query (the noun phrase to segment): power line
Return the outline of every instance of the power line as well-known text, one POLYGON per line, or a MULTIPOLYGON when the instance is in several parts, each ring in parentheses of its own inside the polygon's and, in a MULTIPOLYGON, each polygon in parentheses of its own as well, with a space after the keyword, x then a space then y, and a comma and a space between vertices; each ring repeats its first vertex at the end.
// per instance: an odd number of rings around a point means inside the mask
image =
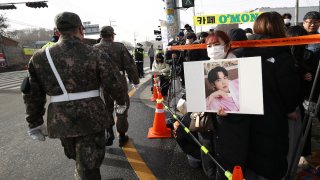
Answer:
POLYGON ((8 18, 7 20, 12 23, 13 23, 26 26, 37 28, 42 28, 48 30, 53 30, 51 29, 39 26, 29 24, 19 21, 11 19, 8 18))

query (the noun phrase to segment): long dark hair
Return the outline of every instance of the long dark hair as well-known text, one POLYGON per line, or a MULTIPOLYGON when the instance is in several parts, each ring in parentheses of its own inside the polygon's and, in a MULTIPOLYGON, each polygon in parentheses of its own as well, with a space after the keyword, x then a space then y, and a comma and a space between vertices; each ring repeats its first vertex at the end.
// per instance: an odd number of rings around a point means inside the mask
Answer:
MULTIPOLYGON (((291 52, 293 56, 298 64, 302 63, 304 58, 305 50, 306 45, 296 45, 289 48, 291 48, 291 52)), ((297 26, 292 26, 287 28, 286 33, 287 37, 302 36, 306 35, 309 33, 301 26, 295 25, 297 26)))

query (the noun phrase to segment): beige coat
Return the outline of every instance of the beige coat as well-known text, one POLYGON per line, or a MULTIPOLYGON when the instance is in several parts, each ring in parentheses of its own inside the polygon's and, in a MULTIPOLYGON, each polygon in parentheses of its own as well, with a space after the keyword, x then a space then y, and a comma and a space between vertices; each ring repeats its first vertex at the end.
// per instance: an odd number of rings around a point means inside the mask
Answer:
POLYGON ((165 63, 157 63, 155 60, 152 65, 152 73, 156 72, 160 72, 162 74, 160 75, 169 76, 170 72, 170 67, 167 63, 163 62, 165 63))

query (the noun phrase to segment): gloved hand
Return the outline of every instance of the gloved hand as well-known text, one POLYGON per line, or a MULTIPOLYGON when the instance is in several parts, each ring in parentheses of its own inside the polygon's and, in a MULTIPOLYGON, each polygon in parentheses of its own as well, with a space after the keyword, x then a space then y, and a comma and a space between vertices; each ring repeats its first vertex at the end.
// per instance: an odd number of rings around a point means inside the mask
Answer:
POLYGON ((137 90, 139 86, 138 84, 130 84, 133 86, 131 87, 137 90))
POLYGON ((123 114, 125 111, 127 107, 126 105, 116 105, 116 113, 121 114, 123 114))
POLYGON ((43 132, 42 131, 42 125, 39 126, 28 130, 28 135, 34 140, 45 141, 45 136, 43 132))

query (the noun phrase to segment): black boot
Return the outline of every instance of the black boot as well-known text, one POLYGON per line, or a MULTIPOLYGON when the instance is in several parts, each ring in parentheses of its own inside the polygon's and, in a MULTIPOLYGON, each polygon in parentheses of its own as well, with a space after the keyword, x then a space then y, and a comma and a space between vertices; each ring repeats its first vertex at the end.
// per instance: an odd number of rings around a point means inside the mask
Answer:
POLYGON ((128 142, 129 138, 128 136, 123 133, 120 133, 119 138, 119 146, 122 147, 123 146, 128 142))
POLYGON ((113 145, 113 140, 115 139, 113 129, 112 127, 111 127, 107 129, 106 132, 106 146, 110 146, 113 145))

